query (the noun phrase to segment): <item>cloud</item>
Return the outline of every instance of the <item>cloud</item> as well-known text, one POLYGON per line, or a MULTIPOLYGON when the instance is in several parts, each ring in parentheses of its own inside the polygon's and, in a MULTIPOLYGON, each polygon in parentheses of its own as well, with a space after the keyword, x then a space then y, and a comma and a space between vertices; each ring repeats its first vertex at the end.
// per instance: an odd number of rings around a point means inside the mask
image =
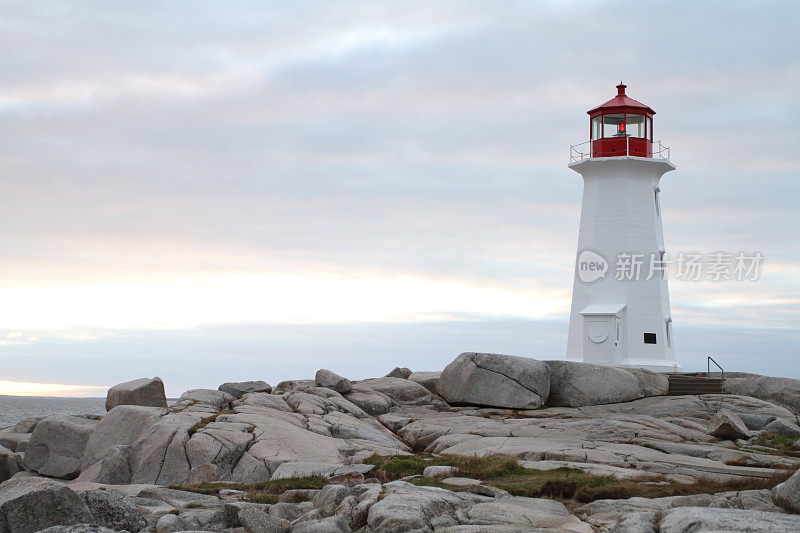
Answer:
MULTIPOLYGON (((800 285, 792 274, 800 265, 794 230, 800 221, 796 208, 800 102, 800 70, 794 24, 800 9, 791 3, 704 5, 680 2, 669 9, 616 2, 504 2, 409 2, 238 4, 236 9, 207 2, 129 5, 7 2, 0 10, 0 134, 0 291, 19 302, 7 325, 44 328, 71 326, 83 331, 102 324, 121 327, 281 320, 248 301, 243 279, 255 284, 259 297, 273 283, 288 279, 280 300, 297 304, 305 286, 317 289, 305 320, 331 320, 337 298, 349 289, 385 303, 381 318, 463 316, 486 312, 495 318, 552 316, 569 301, 580 204, 580 178, 566 167, 568 146, 587 137, 587 110, 609 98, 621 77, 632 96, 656 108, 656 135, 672 146, 678 170, 664 177, 661 194, 668 251, 761 251, 767 260, 763 278, 754 284, 671 285, 674 323, 734 323, 766 328, 787 328, 797 316, 800 285), (435 307, 411 298, 391 314, 388 309, 405 290, 437 294, 435 307), (148 311, 159 293, 181 303, 148 311)), ((356 298, 363 309, 342 316, 362 321, 374 304, 356 298)))

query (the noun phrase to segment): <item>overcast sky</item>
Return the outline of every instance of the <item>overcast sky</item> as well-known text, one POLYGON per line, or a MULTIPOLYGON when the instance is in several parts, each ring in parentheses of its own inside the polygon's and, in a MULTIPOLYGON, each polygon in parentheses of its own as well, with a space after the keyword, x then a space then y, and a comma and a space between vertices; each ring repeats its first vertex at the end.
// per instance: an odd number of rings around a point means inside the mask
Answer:
POLYGON ((0 9, 0 383, 0 393, 28 391, 98 395, 102 389, 59 389, 50 385, 101 387, 144 376, 161 375, 171 395, 229 380, 305 378, 325 366, 357 378, 383 374, 398 364, 421 370, 438 370, 462 351, 485 350, 550 359, 564 357, 581 193, 580 176, 567 168, 570 145, 587 140, 589 109, 611 98, 623 79, 630 95, 656 109, 654 135, 669 145, 677 170, 664 176, 661 195, 667 252, 761 252, 765 259, 759 281, 670 281, 677 358, 688 370, 702 367, 709 352, 730 369, 800 377, 797 350, 800 292, 797 201, 800 197, 800 61, 798 54, 797 2, 676 2, 642 5, 625 2, 368 2, 1 2, 0 9))

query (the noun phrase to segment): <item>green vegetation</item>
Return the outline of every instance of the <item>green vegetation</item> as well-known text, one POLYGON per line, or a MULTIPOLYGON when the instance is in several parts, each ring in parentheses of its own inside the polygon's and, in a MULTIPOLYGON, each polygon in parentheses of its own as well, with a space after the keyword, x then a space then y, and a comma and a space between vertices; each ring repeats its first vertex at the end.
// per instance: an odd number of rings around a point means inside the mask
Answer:
MULTIPOLYGON (((279 496, 289 489, 321 489, 329 482, 325 477, 315 476, 302 478, 290 478, 253 484, 231 483, 206 483, 184 486, 173 486, 169 488, 205 494, 216 495, 222 490, 227 489, 240 490, 247 493, 246 500, 252 502, 273 504, 278 502, 279 496)), ((293 498, 298 502, 304 499, 300 494, 293 498)))
POLYGON ((390 481, 413 475, 421 475, 425 467, 433 465, 452 466, 459 469, 458 476, 487 480, 495 479, 513 475, 524 475, 528 470, 520 466, 515 458, 494 456, 481 458, 477 457, 444 456, 435 458, 431 455, 419 454, 406 456, 401 455, 384 457, 374 456, 366 460, 366 463, 375 465, 377 470, 370 473, 383 482, 390 481))
POLYGON ((800 448, 795 444, 798 440, 797 437, 783 436, 772 433, 763 433, 758 437, 757 444, 759 445, 775 449, 777 454, 787 456, 800 457, 800 448))
MULTIPOLYGON (((501 489, 518 496, 540 497, 572 502, 585 503, 600 499, 619 499, 637 496, 652 498, 668 496, 699 494, 710 494, 727 491, 770 488, 790 477, 793 471, 777 471, 774 477, 766 479, 745 479, 720 482, 701 480, 691 483, 679 483, 666 480, 663 476, 643 474, 640 478, 620 480, 612 476, 601 476, 590 474, 578 469, 564 467, 551 470, 526 469, 520 466, 515 459, 506 457, 488 457, 484 458, 447 456, 434 458, 427 455, 420 454, 412 456, 371 457, 367 462, 378 467, 371 474, 383 482, 421 474, 425 467, 433 464, 458 467, 461 471, 456 475, 483 480, 483 484, 501 489)), ((466 487, 449 485, 443 482, 443 477, 412 479, 412 483, 424 486, 435 486, 455 491, 470 490, 466 487)))
MULTIPOLYGON (((602 499, 620 499, 638 496, 649 498, 697 494, 711 494, 719 492, 771 488, 791 476, 793 469, 778 469, 773 477, 741 479, 722 482, 699 480, 692 483, 677 483, 659 475, 646 474, 634 479, 618 479, 612 476, 600 476, 587 473, 579 469, 562 467, 550 470, 523 469, 513 457, 467 457, 418 455, 374 456, 365 461, 377 467, 369 475, 383 483, 412 476, 411 483, 422 486, 434 486, 456 491, 472 490, 468 487, 444 484, 445 476, 430 478, 420 477, 425 467, 433 465, 454 466, 460 470, 457 475, 482 480, 484 485, 504 490, 514 495, 555 499, 571 505, 602 499)), ((319 477, 295 478, 251 484, 229 483, 205 483, 197 485, 171 487, 177 489, 215 495, 224 488, 246 491, 246 500, 263 503, 276 503, 281 494, 290 489, 320 489, 329 482, 325 477, 319 477)), ((295 494, 296 502, 305 499, 304 494, 295 494)))

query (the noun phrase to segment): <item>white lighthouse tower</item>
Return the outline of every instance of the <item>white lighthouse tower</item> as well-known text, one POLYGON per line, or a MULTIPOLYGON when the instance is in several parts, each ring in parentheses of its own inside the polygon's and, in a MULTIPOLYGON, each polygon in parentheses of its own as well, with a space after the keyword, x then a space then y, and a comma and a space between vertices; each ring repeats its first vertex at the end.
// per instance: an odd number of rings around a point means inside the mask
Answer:
POLYGON ((669 300, 664 258, 665 254, 659 197, 659 178, 676 167, 669 161, 669 148, 653 141, 653 118, 655 110, 625 95, 626 86, 620 83, 617 96, 588 112, 590 119, 590 141, 572 147, 570 168, 581 174, 584 184, 566 359, 613 366, 638 367, 663 372, 681 370, 675 359, 669 300))

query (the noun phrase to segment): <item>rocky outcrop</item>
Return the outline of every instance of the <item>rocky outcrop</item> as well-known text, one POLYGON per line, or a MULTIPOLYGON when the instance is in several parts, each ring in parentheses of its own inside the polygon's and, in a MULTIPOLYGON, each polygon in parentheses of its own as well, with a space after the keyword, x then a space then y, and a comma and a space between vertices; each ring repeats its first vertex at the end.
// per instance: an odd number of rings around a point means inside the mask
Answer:
POLYGON ((106 412, 119 405, 135 405, 167 408, 167 403, 163 381, 158 377, 151 378, 142 378, 119 384, 110 388, 107 394, 106 403, 106 412))
POLYGON ((740 377, 727 377, 723 384, 724 393, 755 397, 788 408, 796 415, 800 415, 800 380, 794 379, 752 375, 740 377))
POLYGON ((114 482, 100 477, 89 478, 85 475, 92 467, 114 452, 116 447, 128 447, 139 441, 154 423, 166 414, 168 410, 161 408, 130 405, 120 405, 111 410, 97 425, 87 442, 81 458, 82 481, 114 482))
POLYGON ((772 499, 775 504, 788 511, 795 513, 800 513, 800 471, 796 472, 787 480, 773 488, 772 493, 772 499))
POLYGON ((235 399, 231 394, 220 390, 204 389, 192 389, 183 393, 178 400, 178 406, 187 406, 197 404, 203 404, 211 408, 216 409, 228 408, 235 399))
MULTIPOLYGON (((53 431, 53 417, 21 424, 0 433, 2 440, 18 447, 30 437, 30 459, 43 454, 41 465, 79 464, 80 478, 63 489, 75 491, 90 514, 87 523, 131 531, 277 529, 296 532, 404 530, 415 529, 461 532, 549 530, 574 531, 652 530, 687 527, 677 507, 743 509, 768 513, 763 522, 779 528, 787 525, 774 502, 794 511, 797 479, 792 478, 774 490, 759 490, 665 498, 596 501, 571 513, 561 504, 547 499, 514 497, 464 468, 459 472, 447 465, 447 456, 515 458, 521 467, 545 471, 565 468, 642 483, 641 475, 652 476, 654 484, 752 480, 762 486, 777 474, 800 464, 797 458, 780 454, 790 440, 750 437, 770 433, 790 437, 798 431, 793 414, 786 408, 751 397, 722 394, 664 397, 661 376, 641 371, 486 354, 463 354, 441 375, 422 373, 357 381, 344 394, 336 390, 344 378, 321 371, 316 380, 283 381, 275 392, 247 392, 238 397, 220 390, 193 389, 169 408, 123 405, 113 408, 98 422, 80 416, 53 431), (223 489, 218 496, 186 492, 163 487, 214 482, 259 483, 310 476, 328 478, 324 489, 301 489, 277 497, 282 503, 268 506, 237 500, 249 497, 246 491, 223 489), (459 492, 398 482, 384 483, 388 470, 375 470, 371 456, 402 456, 412 451, 440 454, 440 459, 414 458, 416 473, 461 488, 459 492), (448 387, 447 379, 461 399, 448 404, 435 391, 448 387), (508 390, 535 397, 536 410, 529 401, 508 398, 508 390), (546 397, 552 404, 577 404, 564 406, 540 405, 546 397)), ((0 447, 0 475, 16 475, 7 484, 30 478, 30 472, 2 472, 3 460, 15 461, 20 454, 0 447)), ((714 511, 697 514, 711 528, 724 526, 732 515, 714 511)))
POLYGON ((667 512, 659 521, 658 528, 659 533, 682 533, 699 531, 710 532, 729 532, 736 531, 758 533, 766 533, 800 531, 800 516, 782 514, 740 509, 682 507, 667 512))
POLYGON ((384 377, 394 378, 407 379, 413 372, 409 368, 403 367, 396 367, 384 377))
POLYGON ((0 445, 0 483, 10 478, 23 469, 23 465, 22 456, 0 445))
POLYGON ((58 415, 45 418, 37 424, 25 451, 24 464, 29 468, 43 475, 66 479, 72 479, 78 476, 81 470, 81 458, 87 443, 92 433, 98 424, 97 420, 89 419, 84 417, 65 415, 58 415))
POLYGON ((24 452, 31 438, 31 433, 17 433, 6 430, 0 431, 0 445, 14 452, 24 452))
POLYGON ((48 479, 33 477, 21 477, 9 480, 0 485, 0 530, 4 533, 33 533, 52 526, 58 526, 93 523, 93 518, 84 500, 64 484, 48 479))
POLYGON ((434 399, 429 391, 417 383, 403 378, 387 377, 363 380, 358 383, 359 389, 369 389, 389 397, 393 402, 400 403, 429 403, 434 399))
POLYGON ((94 524, 110 528, 116 531, 124 530, 133 533, 146 529, 147 523, 141 512, 125 493, 113 490, 86 490, 77 493, 83 498, 92 516, 94 524))
POLYGON ((545 363, 533 359, 497 354, 467 352, 460 355, 444 369, 437 383, 437 392, 450 403, 492 406, 522 409, 535 409, 543 405, 549 394, 551 385, 549 368, 545 363))
POLYGON ((349 380, 327 369, 321 369, 317 371, 315 378, 315 383, 317 387, 322 387, 331 389, 339 393, 344 394, 349 393, 352 389, 352 384, 349 380))
POLYGON ((569 361, 546 361, 550 371, 550 394, 547 400, 547 405, 554 406, 576 407, 627 402, 645 397, 642 386, 637 378, 630 372, 624 369, 569 361))
POLYGON ((800 426, 793 422, 793 421, 782 418, 776 418, 763 426, 763 430, 764 432, 787 437, 800 437, 800 426))
POLYGON ((493 498, 465 492, 457 493, 426 487, 419 487, 400 481, 384 484, 382 498, 370 507, 367 522, 373 531, 399 531, 428 530, 432 527, 437 530, 458 525, 461 520, 480 527, 474 531, 491 531, 485 526, 500 526, 500 530, 513 531, 514 526, 530 528, 549 528, 554 530, 589 533, 593 531, 589 525, 570 514, 564 505, 557 501, 511 496, 493 498))
POLYGON ((642 388, 643 393, 645 397, 669 395, 669 379, 665 374, 657 373, 649 370, 636 368, 625 368, 625 370, 633 375, 637 380, 642 388))
POLYGON ((219 391, 229 394, 237 399, 247 393, 260 392, 268 393, 272 392, 272 387, 265 381, 257 380, 259 381, 231 382, 224 383, 218 387, 219 391))
POLYGON ((722 409, 709 421, 708 432, 712 436, 724 439, 728 439, 732 440, 749 437, 750 433, 744 421, 737 415, 729 409, 722 409))
POLYGON ((442 372, 412 372, 407 379, 423 386, 433 394, 437 394, 437 385, 442 372))

